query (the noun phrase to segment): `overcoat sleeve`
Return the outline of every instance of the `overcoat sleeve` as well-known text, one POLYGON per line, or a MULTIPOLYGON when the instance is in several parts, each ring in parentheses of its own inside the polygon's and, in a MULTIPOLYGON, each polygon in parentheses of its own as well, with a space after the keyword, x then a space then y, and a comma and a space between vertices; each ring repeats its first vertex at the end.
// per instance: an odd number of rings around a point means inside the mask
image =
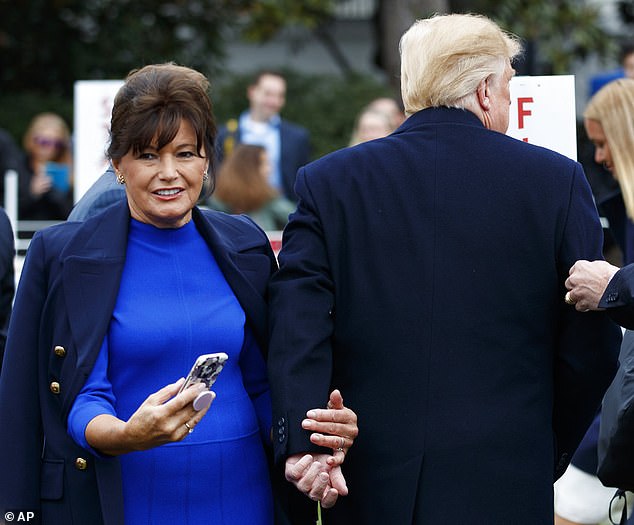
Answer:
POLYGON ((577 164, 572 180, 568 211, 565 223, 558 257, 560 290, 559 317, 559 327, 554 366, 553 428, 555 435, 555 479, 563 474, 573 454, 594 417, 604 394, 615 373, 621 333, 618 327, 602 312, 579 312, 564 302, 565 288, 564 283, 570 268, 576 260, 591 257, 601 260, 602 231, 591 193, 581 168, 577 164))
POLYGON ((273 407, 273 427, 275 458, 278 462, 291 454, 319 449, 310 443, 308 431, 302 429, 301 422, 305 417, 305 410, 292 407, 322 407, 327 403, 332 369, 332 351, 331 338, 333 330, 334 289, 329 267, 325 243, 319 217, 302 168, 298 173, 296 190, 300 199, 298 207, 284 233, 283 250, 280 254, 280 271, 272 277, 270 288, 270 318, 271 340, 269 351, 269 374, 273 407))

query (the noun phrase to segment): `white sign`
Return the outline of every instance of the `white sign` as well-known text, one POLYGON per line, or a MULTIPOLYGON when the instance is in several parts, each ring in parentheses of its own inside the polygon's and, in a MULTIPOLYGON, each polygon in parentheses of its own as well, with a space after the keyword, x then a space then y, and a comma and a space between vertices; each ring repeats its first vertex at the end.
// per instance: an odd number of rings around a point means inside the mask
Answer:
POLYGON ((573 75, 559 75, 555 76, 519 76, 512 79, 510 85, 511 103, 508 135, 523 141, 548 148, 567 156, 573 160, 577 160, 576 124, 575 87, 573 75))
POLYGON ((112 81, 79 81, 75 83, 74 90, 74 202, 79 199, 106 169, 108 162, 105 154, 108 144, 111 112, 115 96, 119 88, 123 85, 123 81, 114 80, 112 81))

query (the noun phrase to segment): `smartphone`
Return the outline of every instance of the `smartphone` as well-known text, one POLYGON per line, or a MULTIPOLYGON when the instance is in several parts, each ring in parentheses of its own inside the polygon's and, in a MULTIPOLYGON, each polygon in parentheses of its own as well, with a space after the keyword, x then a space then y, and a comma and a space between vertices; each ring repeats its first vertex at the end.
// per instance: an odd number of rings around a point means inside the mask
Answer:
POLYGON ((47 162, 45 168, 46 173, 52 180, 52 185, 60 191, 64 192, 68 191, 70 187, 69 178, 69 169, 67 165, 53 162, 47 162))
POLYGON ((226 353, 220 353, 216 353, 200 355, 196 360, 179 391, 179 393, 183 391, 190 386, 197 383, 204 383, 210 390, 224 366, 228 358, 226 353))

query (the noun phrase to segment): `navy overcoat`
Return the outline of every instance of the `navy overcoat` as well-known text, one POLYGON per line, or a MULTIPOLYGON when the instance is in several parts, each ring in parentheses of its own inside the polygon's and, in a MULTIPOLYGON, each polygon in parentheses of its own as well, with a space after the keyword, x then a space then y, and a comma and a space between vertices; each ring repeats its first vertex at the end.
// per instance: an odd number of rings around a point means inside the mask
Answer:
POLYGON ((563 472, 591 421, 615 369, 621 330, 603 313, 580 313, 564 303, 564 282, 575 260, 602 258, 602 228, 581 165, 556 153, 487 129, 473 113, 458 109, 426 109, 409 117, 391 136, 335 152, 300 169, 297 179, 298 208, 285 231, 279 269, 271 284, 271 339, 269 351, 277 461, 311 447, 299 424, 307 409, 325 404, 330 387, 340 388, 347 404, 358 413, 360 433, 343 466, 350 493, 323 517, 325 523, 531 525, 553 523, 553 480, 563 472))

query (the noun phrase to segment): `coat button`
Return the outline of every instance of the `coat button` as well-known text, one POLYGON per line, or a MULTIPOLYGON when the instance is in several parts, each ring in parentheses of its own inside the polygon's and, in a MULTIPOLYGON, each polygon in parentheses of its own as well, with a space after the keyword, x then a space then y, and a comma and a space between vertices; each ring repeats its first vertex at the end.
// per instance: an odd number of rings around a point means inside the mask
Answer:
POLYGON ((50 383, 50 391, 55 394, 59 394, 61 389, 59 383, 55 381, 54 381, 50 383))
POLYGON ((55 346, 54 351, 55 355, 59 357, 63 357, 66 355, 66 351, 64 347, 62 346, 55 346))
POLYGON ((79 457, 75 459, 75 467, 79 470, 86 470, 87 468, 87 460, 83 458, 79 457))

